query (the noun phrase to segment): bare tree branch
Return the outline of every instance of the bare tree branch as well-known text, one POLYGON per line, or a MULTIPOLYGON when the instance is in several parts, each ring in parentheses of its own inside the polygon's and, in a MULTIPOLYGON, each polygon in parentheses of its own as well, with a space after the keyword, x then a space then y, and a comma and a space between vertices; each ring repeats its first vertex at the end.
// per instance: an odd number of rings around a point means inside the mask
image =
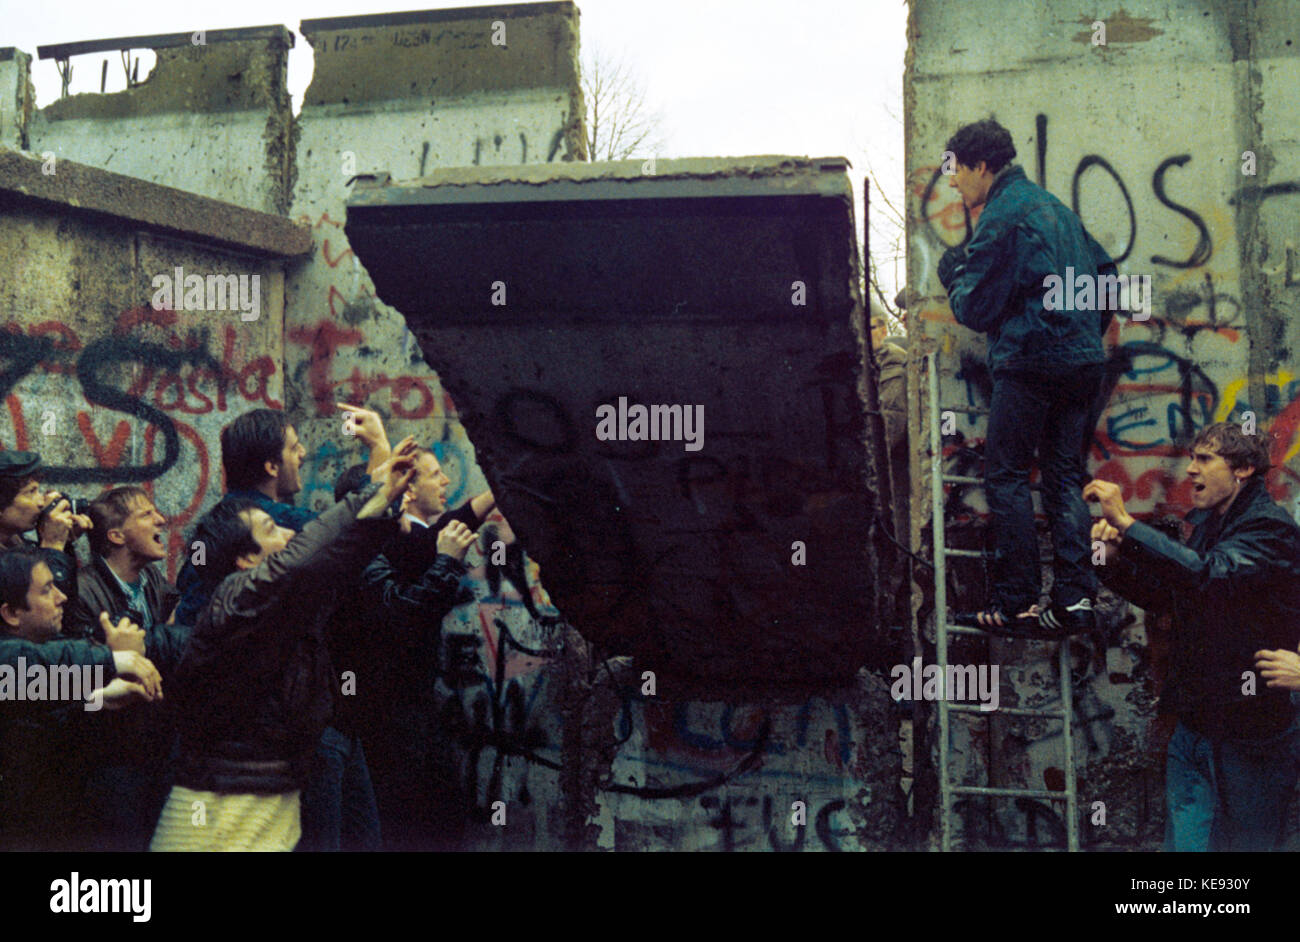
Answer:
POLYGON ((659 112, 651 110, 646 103, 644 84, 623 58, 613 58, 598 50, 583 53, 581 81, 587 109, 586 122, 588 156, 590 160, 618 160, 638 156, 652 157, 665 147, 662 130, 663 115, 659 112))

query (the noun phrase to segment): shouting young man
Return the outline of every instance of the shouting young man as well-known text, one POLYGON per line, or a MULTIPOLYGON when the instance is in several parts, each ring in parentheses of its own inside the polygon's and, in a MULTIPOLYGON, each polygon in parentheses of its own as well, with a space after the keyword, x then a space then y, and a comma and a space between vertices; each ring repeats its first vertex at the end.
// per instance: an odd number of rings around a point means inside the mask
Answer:
POLYGON ((1188 469, 1194 509, 1186 518, 1195 527, 1184 545, 1128 514, 1118 485, 1096 479, 1083 488, 1084 499, 1099 502, 1104 518, 1093 525, 1092 538, 1105 543, 1105 563, 1098 571, 1107 586, 1143 609, 1171 613, 1171 650, 1159 710, 1178 719, 1166 756, 1166 851, 1275 850, 1285 832, 1287 813, 1299 772, 1295 750, 1300 744, 1295 710, 1285 689, 1256 682, 1255 657, 1265 649, 1295 650, 1300 634, 1300 528, 1268 495, 1263 477, 1270 465, 1265 437, 1245 434, 1235 424, 1220 422, 1203 429, 1193 442, 1188 469))
MULTIPOLYGON (((122 621, 138 629, 142 644, 138 650, 155 664, 165 679, 171 677, 190 634, 187 626, 168 623, 179 595, 158 566, 167 554, 163 537, 166 521, 142 488, 124 485, 110 490, 91 503, 87 512, 93 525, 88 534, 92 560, 79 572, 76 598, 70 603, 64 634, 104 642, 122 621)), ((145 851, 171 784, 171 758, 175 737, 174 713, 168 703, 150 704, 108 719, 104 735, 114 743, 114 761, 103 764, 90 776, 87 803, 100 811, 91 824, 96 832, 95 846, 102 850, 145 851)))

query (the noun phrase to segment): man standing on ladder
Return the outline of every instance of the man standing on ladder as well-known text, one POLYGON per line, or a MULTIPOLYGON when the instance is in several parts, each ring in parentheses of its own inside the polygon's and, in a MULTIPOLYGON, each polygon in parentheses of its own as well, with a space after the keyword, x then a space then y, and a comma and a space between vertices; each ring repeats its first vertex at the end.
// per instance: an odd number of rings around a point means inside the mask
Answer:
POLYGON ((988 334, 993 391, 985 444, 986 492, 994 529, 993 596, 984 610, 953 615, 953 622, 1001 634, 1051 638, 1094 629, 1096 581, 1090 562, 1089 515, 1081 496, 1088 425, 1101 384, 1105 359, 1101 338, 1112 313, 1053 303, 1047 288, 1053 277, 1064 280, 1069 292, 1084 279, 1092 279, 1095 299, 1098 275, 1115 275, 1116 265, 1084 228, 1078 217, 1050 193, 1030 182, 1020 166, 1010 163, 1016 152, 1009 132, 991 118, 961 127, 947 142, 945 160, 955 165, 951 183, 977 221, 968 243, 949 249, 940 261, 938 275, 958 323, 988 334), (1029 477, 1036 450, 1043 481, 1043 504, 1051 526, 1054 554, 1051 607, 1039 612, 1041 577, 1029 477))

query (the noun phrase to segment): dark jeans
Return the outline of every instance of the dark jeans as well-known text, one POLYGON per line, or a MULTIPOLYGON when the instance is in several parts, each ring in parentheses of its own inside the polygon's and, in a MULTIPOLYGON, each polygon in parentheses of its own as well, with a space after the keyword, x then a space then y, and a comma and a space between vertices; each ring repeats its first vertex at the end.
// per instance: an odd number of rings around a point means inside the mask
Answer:
MULTIPOLYGON (((370 745, 374 761, 374 780, 385 851, 452 851, 462 849, 465 824, 471 811, 464 784, 464 743, 457 744, 456 724, 447 718, 460 712, 459 700, 450 700, 443 703, 444 714, 436 715, 432 699, 394 703, 384 723, 375 723, 370 745)), ((471 762, 477 755, 477 749, 471 750, 471 762)))
POLYGON ((1300 744, 1300 726, 1295 725, 1278 736, 1259 740, 1231 739, 1215 742, 1178 723, 1167 751, 1165 851, 1269 851, 1277 849, 1285 834, 1289 806, 1300 772, 1296 751, 1300 744))
POLYGON ((1084 457, 1091 416, 1103 377, 1103 365, 1097 364, 1046 374, 1006 371, 995 372, 985 451, 986 467, 986 494, 993 520, 995 545, 993 569, 994 603, 1013 615, 1038 602, 1041 586, 1038 548, 1029 478, 1036 451, 1043 484, 1043 505, 1051 527, 1054 550, 1052 600, 1067 606, 1096 595, 1097 581, 1091 565, 1090 540, 1091 518, 1080 493, 1087 480, 1084 457))
POLYGON ((380 826, 368 768, 360 739, 356 734, 344 734, 332 727, 327 727, 319 744, 309 780, 301 796, 302 837, 296 849, 302 851, 376 851, 380 849, 380 826))
POLYGON ((87 850, 122 852, 143 852, 147 850, 159 817, 171 788, 171 768, 160 760, 132 765, 105 765, 92 771, 87 780, 84 812, 89 818, 85 836, 87 850))

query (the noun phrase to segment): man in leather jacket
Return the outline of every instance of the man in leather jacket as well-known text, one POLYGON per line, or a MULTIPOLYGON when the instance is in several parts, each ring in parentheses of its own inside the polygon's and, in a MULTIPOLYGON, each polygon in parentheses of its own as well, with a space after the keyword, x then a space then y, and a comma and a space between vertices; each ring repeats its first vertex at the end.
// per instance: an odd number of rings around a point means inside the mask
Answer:
MULTIPOLYGON (((153 662, 166 680, 171 678, 188 638, 190 627, 169 622, 179 595, 158 566, 166 554, 163 533, 166 521, 143 489, 127 485, 110 490, 93 501, 87 510, 93 526, 87 535, 92 558, 78 573, 77 597, 69 602, 63 633, 104 643, 107 625, 115 625, 125 619, 143 632, 142 653, 153 662)), ((104 722, 104 735, 114 742, 113 761, 101 764, 90 776, 86 806, 95 810, 89 822, 100 850, 145 851, 171 784, 171 755, 176 737, 174 709, 170 700, 129 710, 104 722)))
POLYGON ((408 438, 373 475, 377 480, 322 513, 296 533, 275 523, 257 503, 226 499, 203 519, 194 534, 203 554, 194 561, 212 594, 195 626, 177 672, 180 700, 181 747, 176 780, 151 843, 151 850, 292 850, 301 836, 300 799, 314 752, 329 720, 334 682, 324 634, 339 585, 373 558, 397 530, 397 520, 385 512, 410 482, 414 443, 408 438))
POLYGON ((1105 518, 1093 526, 1092 538, 1105 544, 1105 563, 1097 571, 1106 585, 1139 607, 1172 613, 1171 652, 1159 710, 1178 718, 1168 749, 1166 776, 1166 850, 1274 850, 1284 834, 1288 808, 1300 772, 1294 752, 1300 742, 1295 710, 1286 691, 1256 682, 1255 657, 1262 649, 1296 649, 1300 636, 1300 528, 1268 495, 1263 477, 1269 466, 1266 438, 1244 434, 1236 424, 1220 422, 1203 429, 1193 442, 1188 470, 1195 508, 1186 518, 1195 527, 1186 543, 1179 543, 1126 512, 1118 485, 1094 479, 1083 490, 1085 499, 1099 502, 1105 518))

